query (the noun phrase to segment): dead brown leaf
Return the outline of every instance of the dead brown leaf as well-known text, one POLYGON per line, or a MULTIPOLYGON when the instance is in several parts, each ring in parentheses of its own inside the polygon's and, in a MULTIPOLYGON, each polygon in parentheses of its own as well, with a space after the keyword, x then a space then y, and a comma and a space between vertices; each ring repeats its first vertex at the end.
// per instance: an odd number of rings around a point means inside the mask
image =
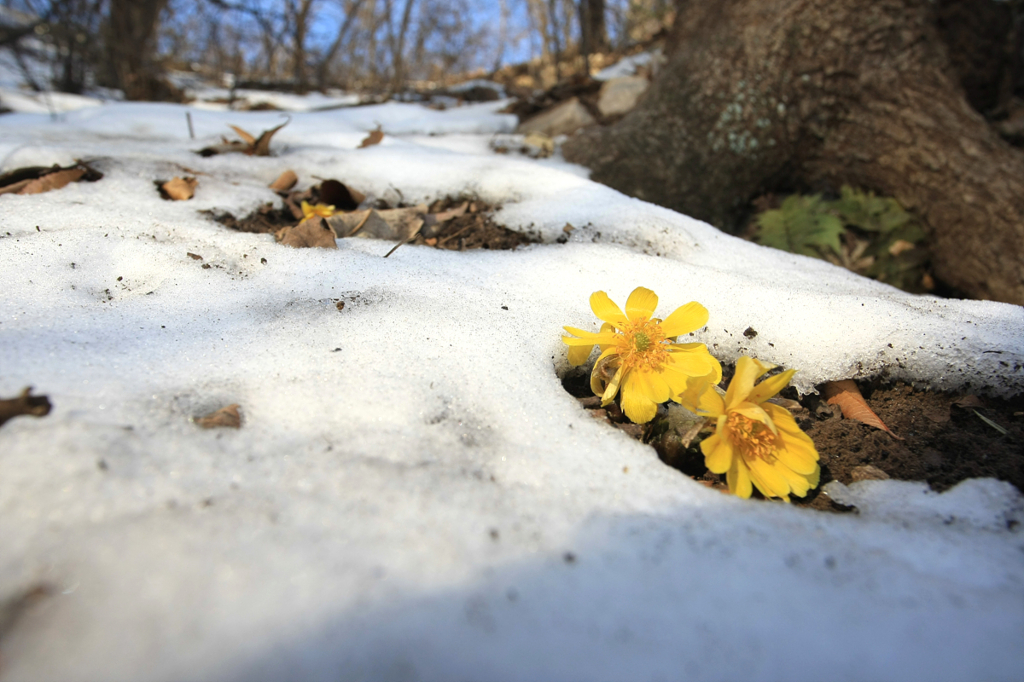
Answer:
POLYGON ((10 184, 0 188, 0 195, 9 193, 16 194, 20 193, 20 190, 35 180, 31 179, 26 179, 10 184))
POLYGON ((366 200, 366 195, 354 189, 335 179, 327 179, 322 181, 318 188, 319 203, 335 206, 337 211, 352 211, 357 209, 362 202, 366 200))
POLYGON ((102 178, 103 174, 93 169, 85 163, 79 162, 74 165, 64 168, 57 165, 47 167, 35 166, 18 168, 4 173, 0 173, 0 194, 16 193, 21 194, 36 194, 60 188, 73 181, 82 180, 93 182, 102 178))
POLYGON ((229 124, 229 127, 233 129, 242 139, 247 145, 251 146, 255 146, 256 138, 246 131, 236 126, 229 124))
POLYGON ((170 180, 165 182, 160 185, 161 196, 166 200, 173 200, 177 201, 188 200, 193 198, 198 182, 196 178, 192 177, 175 177, 170 180))
POLYGON ((197 153, 205 157, 220 154, 235 152, 257 156, 270 156, 270 141, 274 134, 290 122, 290 118, 280 125, 262 132, 258 138, 236 126, 228 124, 242 139, 241 141, 228 141, 222 137, 222 143, 201 149, 197 153))
POLYGON ((290 117, 288 120, 276 127, 263 132, 255 142, 253 146, 253 150, 249 153, 256 156, 270 156, 270 151, 269 147, 271 139, 276 132, 287 125, 290 121, 290 117))
POLYGON ((72 182, 76 182, 84 176, 86 172, 84 168, 69 168, 50 173, 30 182, 21 188, 17 193, 20 195, 38 194, 62 188, 72 182))
POLYGON ((358 236, 393 241, 403 241, 413 238, 424 224, 424 217, 429 209, 426 203, 412 207, 380 210, 370 209, 368 214, 363 212, 343 213, 336 214, 327 220, 339 236, 354 236, 358 232, 358 236))
POLYGON ((303 220, 295 227, 286 227, 278 231, 275 236, 278 242, 284 245, 296 248, 310 248, 314 247, 337 249, 336 236, 334 231, 324 218, 316 216, 303 220))
POLYGON ((298 178, 294 171, 289 169, 285 171, 273 182, 268 186, 273 190, 277 192, 286 192, 292 189, 297 182, 298 178))
POLYGON ((194 423, 202 428, 233 428, 238 429, 241 425, 241 419, 238 404, 232 404, 204 416, 193 419, 194 423))
POLYGON ((845 418, 852 419, 885 431, 898 440, 904 440, 891 431, 877 415, 868 406, 855 382, 851 380, 840 380, 842 381, 827 382, 822 388, 822 393, 826 398, 828 404, 839 406, 845 418))
POLYGON ((371 146, 377 145, 384 139, 384 135, 379 124, 376 129, 370 132, 360 143, 359 148, 365 148, 371 146))
POLYGON ((0 426, 13 417, 25 415, 40 417, 49 414, 52 407, 47 396, 31 396, 31 387, 26 387, 17 398, 9 399, 0 399, 0 426))
POLYGON ((983 401, 975 395, 966 395, 956 400, 951 404, 965 409, 980 407, 984 407, 983 401))

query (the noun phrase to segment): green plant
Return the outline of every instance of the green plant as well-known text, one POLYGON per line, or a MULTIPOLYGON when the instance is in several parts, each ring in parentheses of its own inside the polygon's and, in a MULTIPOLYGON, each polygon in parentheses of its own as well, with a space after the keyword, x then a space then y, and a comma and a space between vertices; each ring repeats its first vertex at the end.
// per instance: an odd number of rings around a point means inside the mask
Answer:
POLYGON ((827 247, 837 255, 841 253, 840 238, 844 231, 844 225, 831 209, 831 202, 823 200, 820 194, 811 196, 791 195, 784 200, 780 209, 765 211, 758 216, 759 233, 758 242, 764 245, 799 254, 822 258, 821 247, 827 247))
POLYGON ((758 233, 756 238, 759 243, 795 253, 825 259, 858 273, 909 291, 920 292, 931 288, 927 271, 928 253, 920 245, 925 237, 925 233, 912 214, 905 210, 896 199, 843 186, 839 199, 825 200, 819 195, 791 195, 784 200, 780 208, 763 211, 757 217, 758 233))

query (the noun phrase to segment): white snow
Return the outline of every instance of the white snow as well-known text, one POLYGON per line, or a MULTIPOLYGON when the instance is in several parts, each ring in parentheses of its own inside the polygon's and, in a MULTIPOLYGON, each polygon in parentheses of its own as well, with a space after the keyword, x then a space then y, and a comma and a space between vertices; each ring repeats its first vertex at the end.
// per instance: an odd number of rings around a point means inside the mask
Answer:
POLYGON ((604 81, 622 77, 635 75, 640 67, 658 63, 662 58, 662 54, 659 48, 649 52, 643 52, 622 58, 617 62, 601 70, 592 76, 595 80, 604 81))
POLYGON ((558 382, 567 367, 561 325, 597 328, 586 299, 601 288, 620 303, 640 284, 659 293, 663 315, 693 299, 710 309, 710 325, 696 335, 725 363, 744 353, 800 370, 796 385, 805 392, 824 380, 885 374, 924 386, 1007 395, 1024 387, 1024 308, 1003 304, 911 296, 821 262, 744 243, 690 218, 617 194, 558 158, 539 161, 489 151, 488 140, 516 125, 497 102, 439 112, 404 103, 295 114, 273 140, 274 158, 195 155, 235 124, 255 133, 283 122, 281 113, 190 110, 199 140, 189 140, 184 106, 117 103, 69 112, 58 123, 41 114, 0 115, 0 170, 88 159, 106 177, 42 195, 0 197, 0 398, 32 385, 56 406, 46 418, 18 417, 0 430, 0 623, 0 680, 736 680, 1011 680, 1024 675, 1024 502, 1012 485, 970 480, 939 496, 912 482, 869 482, 829 489, 862 513, 840 516, 722 496, 661 465, 653 450, 590 418, 558 382), (497 221, 544 237, 546 244, 509 252, 453 252, 404 245, 385 261, 391 243, 349 238, 335 251, 281 247, 270 236, 234 233, 199 213, 207 209, 243 214, 276 197, 266 185, 290 167, 304 186, 333 177, 378 198, 409 203, 460 194, 503 205, 497 221), (241 430, 201 431, 188 420, 232 402, 241 404, 241 430), (193 201, 163 202, 152 182, 187 173, 200 179, 193 201), (39 583, 53 591, 20 611, 11 604, 39 583), (387 133, 380 146, 355 148, 377 124, 387 133), (569 244, 554 244, 567 222, 574 227, 569 244))

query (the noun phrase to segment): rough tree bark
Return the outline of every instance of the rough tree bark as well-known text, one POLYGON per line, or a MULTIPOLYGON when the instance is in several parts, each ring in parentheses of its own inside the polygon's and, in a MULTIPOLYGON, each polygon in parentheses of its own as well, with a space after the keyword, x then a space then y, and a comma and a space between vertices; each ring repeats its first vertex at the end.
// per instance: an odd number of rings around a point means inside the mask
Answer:
POLYGON ((111 81, 114 86, 123 90, 128 100, 156 100, 175 99, 175 94, 169 85, 160 78, 160 71, 152 61, 159 16, 167 5, 168 0, 111 0, 104 36, 111 81))
POLYGON ((605 50, 607 46, 607 35, 605 19, 605 0, 579 0, 578 8, 580 27, 580 45, 582 54, 587 55, 605 50))
POLYGON ((595 179, 635 196, 668 206, 720 226, 734 224, 747 202, 762 192, 785 189, 825 190, 847 184, 893 196, 920 215, 929 229, 934 271, 941 280, 975 297, 1024 304, 1024 154, 1005 143, 967 103, 936 30, 929 0, 718 0, 714 2, 679 0, 670 59, 640 105, 616 126, 588 131, 565 144, 565 157, 591 167, 595 179))

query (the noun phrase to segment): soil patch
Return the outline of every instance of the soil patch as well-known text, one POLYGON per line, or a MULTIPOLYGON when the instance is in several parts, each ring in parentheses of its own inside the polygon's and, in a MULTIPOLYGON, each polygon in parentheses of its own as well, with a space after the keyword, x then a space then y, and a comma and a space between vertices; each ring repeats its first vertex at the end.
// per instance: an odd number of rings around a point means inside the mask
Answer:
MULTIPOLYGON (((512 250, 519 246, 541 242, 538 237, 510 230, 494 222, 492 215, 498 207, 484 202, 469 199, 448 197, 431 203, 423 216, 442 214, 465 205, 465 213, 433 224, 428 220, 423 227, 408 243, 441 249, 458 251, 475 249, 512 250)), ((204 212, 218 222, 237 231, 255 233, 275 233, 283 228, 293 226, 298 222, 293 209, 287 205, 276 207, 272 204, 265 204, 245 217, 237 218, 230 213, 204 212)), ((313 188, 308 201, 313 204, 322 201, 313 188)), ((380 204, 379 209, 394 208, 380 204)), ((408 208, 401 205, 395 208, 408 208)))
MULTIPOLYGON (((857 383, 870 407, 901 440, 859 422, 842 418, 838 407, 828 405, 817 395, 798 396, 793 388, 785 389, 783 397, 800 402, 792 411, 800 427, 812 438, 820 455, 821 485, 833 480, 848 484, 861 480, 889 478, 901 480, 926 481, 939 493, 968 478, 991 477, 1009 482, 1024 491, 1024 394, 1007 400, 921 390, 899 382, 890 384, 874 381, 857 383)), ((654 447, 661 461, 710 487, 726 490, 724 477, 707 471, 697 439, 689 445, 681 444, 678 434, 668 430, 665 407, 651 423, 639 426, 628 421, 616 403, 601 409, 599 400, 589 388, 589 368, 576 368, 566 375, 562 384, 593 416, 654 447)), ((793 504, 834 512, 851 510, 834 502, 817 487, 804 498, 792 498, 793 504)), ((726 387, 733 368, 723 367, 726 377, 721 384, 726 387)))

